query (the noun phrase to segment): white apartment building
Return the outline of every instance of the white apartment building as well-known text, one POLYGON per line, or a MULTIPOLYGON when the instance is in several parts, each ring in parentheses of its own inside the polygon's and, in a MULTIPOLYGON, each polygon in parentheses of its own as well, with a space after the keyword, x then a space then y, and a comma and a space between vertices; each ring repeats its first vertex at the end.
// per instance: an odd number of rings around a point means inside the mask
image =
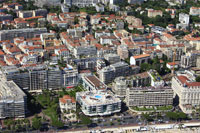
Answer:
POLYGON ((193 80, 194 78, 190 77, 192 76, 185 73, 181 73, 183 74, 178 74, 174 77, 172 79, 172 88, 174 92, 179 98, 179 105, 183 112, 189 114, 193 112, 195 107, 199 107, 200 105, 200 82, 197 82, 193 80))
POLYGON ((128 88, 126 92, 126 97, 125 101, 128 107, 129 106, 161 106, 172 105, 173 103, 173 90, 169 87, 135 87, 131 88, 128 88))
POLYGON ((63 86, 69 88, 77 85, 79 81, 79 77, 78 70, 73 68, 72 66, 68 65, 64 68, 63 73, 63 83, 64 81, 63 86))
POLYGON ((110 115, 114 113, 120 112, 121 110, 121 100, 115 96, 110 92, 106 91, 99 90, 97 91, 92 91, 80 92, 76 93, 76 98, 77 102, 81 105, 81 109, 84 114, 88 116, 101 116, 110 115))

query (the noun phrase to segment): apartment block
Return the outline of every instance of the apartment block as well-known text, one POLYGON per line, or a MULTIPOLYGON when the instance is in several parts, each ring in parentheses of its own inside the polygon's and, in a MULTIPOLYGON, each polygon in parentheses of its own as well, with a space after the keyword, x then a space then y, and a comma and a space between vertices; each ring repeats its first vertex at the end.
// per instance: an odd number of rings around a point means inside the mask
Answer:
POLYGON ((25 93, 12 81, 2 81, 1 79, 0 84, 1 84, 0 89, 0 117, 1 119, 8 118, 24 118, 26 116, 27 110, 27 97, 25 93))
POLYGON ((123 60, 128 58, 129 56, 128 46, 126 45, 121 45, 117 47, 117 53, 120 57, 120 59, 124 59, 123 60))
POLYGON ((109 63, 110 64, 114 64, 121 61, 120 58, 120 56, 116 54, 113 54, 109 53, 111 54, 106 54, 104 55, 105 61, 106 59, 109 63))
POLYGON ((122 98, 124 98, 126 95, 126 91, 128 87, 145 87, 150 85, 151 83, 151 79, 148 73, 146 72, 142 72, 144 73, 140 73, 125 77, 119 77, 115 78, 113 85, 113 90, 116 95, 122 98))
POLYGON ((58 69, 60 68, 51 68, 49 69, 48 70, 47 75, 48 89, 51 89, 49 90, 54 89, 58 89, 62 87, 63 78, 62 77, 62 71, 58 69))
POLYGON ((136 66, 134 67, 130 67, 127 63, 123 62, 120 62, 113 64, 109 66, 105 67, 98 72, 100 80, 103 82, 107 84, 108 83, 112 82, 115 78, 122 76, 126 76, 139 73, 140 68, 136 66))
POLYGON ((1 68, 1 76, 4 81, 11 81, 13 80, 21 89, 26 90, 30 92, 40 92, 45 89, 59 89, 68 83, 66 80, 70 81, 70 79, 67 79, 66 75, 63 74, 62 71, 57 68, 49 68, 43 67, 37 66, 39 67, 33 67, 28 69, 24 69, 11 66, 6 66, 1 68), (64 83, 65 80, 65 84, 64 83), (65 79, 64 78, 65 76, 65 79))
POLYGON ((93 56, 97 54, 97 50, 95 46, 82 46, 74 48, 74 53, 73 53, 75 57, 86 56, 93 56))
POLYGON ((13 16, 11 14, 7 14, 1 13, 0 16, 0 21, 10 20, 11 22, 13 20, 13 16))
POLYGON ((21 18, 26 18, 33 17, 33 11, 31 10, 29 11, 19 11, 18 13, 18 17, 21 18))
POLYGON ((78 70, 76 69, 74 69, 68 65, 64 70, 63 73, 63 80, 64 84, 63 82, 64 87, 69 87, 76 86, 78 84, 79 80, 78 70))
POLYGON ((126 105, 130 107, 135 106, 161 106, 172 105, 173 103, 173 90, 169 87, 131 87, 133 88, 128 88, 126 94, 126 100, 125 98, 126 105))
POLYGON ((70 6, 74 5, 80 7, 94 6, 98 3, 98 0, 64 0, 64 4, 66 4, 70 6))
POLYGON ((12 40, 17 37, 24 37, 25 39, 29 38, 33 38, 37 35, 39 35, 43 33, 46 33, 47 31, 47 29, 45 28, 28 28, 24 29, 19 29, 5 30, 1 30, 0 33, 0 41, 7 40, 12 40))
POLYGON ((28 90, 30 91, 28 92, 35 92, 43 90, 48 88, 47 83, 47 71, 45 70, 32 70, 34 71, 29 71, 29 83, 30 85, 28 90))

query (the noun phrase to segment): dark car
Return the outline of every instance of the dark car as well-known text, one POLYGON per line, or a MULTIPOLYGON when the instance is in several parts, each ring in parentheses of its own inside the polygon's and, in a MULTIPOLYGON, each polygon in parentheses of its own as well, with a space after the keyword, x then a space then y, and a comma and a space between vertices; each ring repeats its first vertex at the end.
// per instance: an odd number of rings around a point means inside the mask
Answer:
POLYGON ((90 123, 92 124, 88 125, 88 128, 94 128, 98 126, 96 123, 90 123))

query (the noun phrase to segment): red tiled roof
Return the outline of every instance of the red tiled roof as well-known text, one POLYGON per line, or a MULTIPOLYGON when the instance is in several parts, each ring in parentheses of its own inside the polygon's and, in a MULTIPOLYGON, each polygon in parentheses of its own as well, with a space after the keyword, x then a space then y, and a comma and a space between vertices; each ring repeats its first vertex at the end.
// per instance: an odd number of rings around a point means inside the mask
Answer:
POLYGON ((132 56, 136 59, 142 58, 149 57, 151 56, 149 54, 141 54, 143 55, 132 56))
POLYGON ((187 82, 190 81, 186 76, 177 76, 177 77, 181 83, 186 85, 190 87, 193 86, 200 86, 200 82, 187 82))
POLYGON ((59 101, 63 103, 67 103, 67 100, 69 100, 73 103, 77 102, 76 101, 75 98, 68 95, 64 95, 66 96, 63 96, 63 98, 60 98, 59 101))

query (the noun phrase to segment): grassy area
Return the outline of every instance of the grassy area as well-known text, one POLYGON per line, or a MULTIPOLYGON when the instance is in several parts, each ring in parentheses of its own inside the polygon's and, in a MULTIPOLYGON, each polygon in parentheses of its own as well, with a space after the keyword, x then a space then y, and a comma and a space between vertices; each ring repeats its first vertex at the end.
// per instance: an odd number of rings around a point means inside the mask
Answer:
POLYGON ((164 110, 162 111, 170 110, 174 107, 170 105, 168 106, 159 106, 150 108, 142 107, 141 108, 137 107, 132 107, 133 110, 140 111, 151 111, 164 110))
POLYGON ((43 93, 41 94, 36 96, 35 98, 40 105, 41 105, 42 111, 45 115, 49 117, 51 122, 51 125, 58 128, 62 127, 64 125, 59 119, 59 98, 64 96, 65 95, 71 95, 69 96, 74 97, 76 96, 76 92, 79 92, 84 90, 83 86, 80 85, 70 90, 66 90, 64 87, 62 91, 54 92, 56 91, 47 91, 49 90, 43 91, 43 93))
POLYGON ((163 106, 157 107, 157 110, 169 110, 173 109, 173 106, 171 105, 167 106, 163 106))

